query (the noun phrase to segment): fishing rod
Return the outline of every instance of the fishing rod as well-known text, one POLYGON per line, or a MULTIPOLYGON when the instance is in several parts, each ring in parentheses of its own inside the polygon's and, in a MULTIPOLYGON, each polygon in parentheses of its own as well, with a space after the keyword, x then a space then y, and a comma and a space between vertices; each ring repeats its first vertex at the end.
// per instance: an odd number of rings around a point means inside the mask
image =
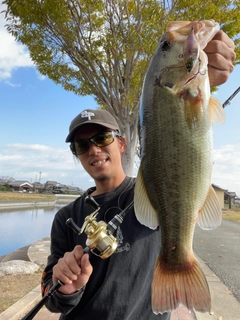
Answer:
POLYGON ((237 88, 239 89, 236 89, 234 93, 224 102, 222 106, 223 106, 224 109, 226 105, 230 104, 230 101, 237 95, 240 90, 240 87, 237 88))
MULTIPOLYGON (((84 231, 87 235, 86 246, 84 249, 84 253, 92 253, 100 258, 105 259, 111 256, 115 251, 118 245, 117 239, 113 236, 118 227, 122 222, 127 213, 133 206, 133 201, 123 210, 118 214, 115 215, 112 220, 107 223, 103 221, 97 221, 96 218, 100 209, 100 207, 96 201, 91 196, 87 196, 84 201, 88 204, 92 206, 95 211, 86 217, 82 227, 81 228, 74 222, 72 218, 66 219, 66 224, 78 235, 82 234, 84 231)), ((65 285, 59 279, 58 282, 51 287, 47 293, 21 320, 31 320, 62 285, 65 285)))

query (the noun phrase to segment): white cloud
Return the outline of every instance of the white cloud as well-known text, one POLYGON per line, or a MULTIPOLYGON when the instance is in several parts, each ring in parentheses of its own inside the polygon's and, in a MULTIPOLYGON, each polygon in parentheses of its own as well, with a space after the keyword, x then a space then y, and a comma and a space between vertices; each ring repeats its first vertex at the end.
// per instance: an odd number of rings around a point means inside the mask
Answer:
MULTIPOLYGON (((8 33, 5 26, 6 22, 4 18, 4 14, 0 13, 0 37, 1 41, 0 52, 0 80, 9 80, 11 77, 14 70, 20 67, 33 67, 34 65, 32 61, 28 52, 27 48, 21 44, 15 41, 14 37, 8 33)), ((7 7, 1 4, 0 7, 0 12, 7 7)))
POLYGON ((0 177, 12 177, 17 180, 29 180, 29 182, 39 181, 39 177, 41 176, 41 182, 44 183, 49 180, 53 180, 63 184, 77 186, 82 189, 86 189, 94 184, 92 179, 84 170, 79 162, 75 160, 67 148, 53 148, 45 145, 35 144, 31 145, 23 144, 9 144, 1 148, 0 157, 0 177))
MULTIPOLYGON (((53 180, 64 184, 77 186, 83 189, 86 189, 94 185, 94 181, 92 179, 84 170, 79 162, 71 154, 68 147, 64 148, 55 148, 39 144, 9 144, 2 147, 0 153, 0 177, 5 176, 12 177, 17 180, 27 179, 30 182, 39 181, 40 171, 41 173, 41 182, 44 183, 48 180, 53 180)), ((222 188, 236 193, 240 197, 240 144, 229 144, 214 150, 214 162, 212 179, 212 183, 219 185, 222 188)))
POLYGON ((222 188, 232 192, 236 192, 236 193, 240 198, 240 143, 236 144, 231 144, 225 145, 219 148, 214 150, 214 161, 212 181, 213 183, 218 185, 222 188))

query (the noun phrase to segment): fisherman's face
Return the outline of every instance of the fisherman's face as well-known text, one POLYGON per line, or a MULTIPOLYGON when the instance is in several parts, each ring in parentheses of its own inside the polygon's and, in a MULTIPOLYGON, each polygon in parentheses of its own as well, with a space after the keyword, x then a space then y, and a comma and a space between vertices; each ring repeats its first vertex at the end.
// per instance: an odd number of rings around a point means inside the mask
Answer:
MULTIPOLYGON (((123 151, 124 153, 125 145, 124 138, 114 137, 114 141, 110 144, 106 146, 102 147, 98 147, 92 143, 90 145, 88 151, 82 154, 77 156, 81 163, 84 168, 95 181, 104 181, 114 179, 118 174, 120 168, 122 168, 121 158, 123 151)), ((78 130, 74 137, 74 141, 78 141, 80 139, 89 139, 97 134, 112 130, 99 125, 90 124, 84 126, 78 130)))

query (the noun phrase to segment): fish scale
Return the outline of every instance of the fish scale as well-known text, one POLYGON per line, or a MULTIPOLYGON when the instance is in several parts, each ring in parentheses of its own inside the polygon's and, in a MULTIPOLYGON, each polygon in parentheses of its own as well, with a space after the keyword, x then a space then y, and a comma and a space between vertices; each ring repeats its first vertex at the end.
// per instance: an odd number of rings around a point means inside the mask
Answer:
POLYGON ((198 23, 180 22, 173 22, 169 24, 167 31, 163 36, 150 64, 145 78, 141 100, 140 117, 140 135, 141 161, 136 183, 134 198, 134 205, 137 219, 143 224, 153 229, 159 227, 161 234, 161 243, 159 255, 156 260, 152 285, 152 308, 154 313, 158 314, 175 309, 181 304, 185 305, 189 310, 196 310, 202 312, 211 311, 211 304, 210 293, 206 279, 193 253, 192 245, 194 230, 196 221, 203 229, 213 229, 221 224, 221 209, 216 195, 211 185, 212 159, 212 123, 215 112, 224 120, 224 115, 221 104, 217 100, 210 96, 210 89, 207 71, 207 56, 202 50, 219 29, 219 25, 212 20, 205 20, 198 23))

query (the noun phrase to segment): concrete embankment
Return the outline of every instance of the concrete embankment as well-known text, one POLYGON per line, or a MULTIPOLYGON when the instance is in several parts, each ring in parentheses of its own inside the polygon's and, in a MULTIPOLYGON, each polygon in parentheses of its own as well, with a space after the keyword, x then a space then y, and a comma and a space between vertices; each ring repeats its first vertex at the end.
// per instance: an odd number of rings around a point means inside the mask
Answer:
POLYGON ((20 202, 16 201, 6 201, 0 202, 0 209, 5 209, 24 208, 43 207, 47 207, 60 206, 65 205, 73 201, 80 196, 78 195, 55 195, 55 199, 52 201, 24 201, 20 202))
POLYGON ((18 208, 25 208, 40 207, 44 207, 48 206, 50 207, 55 205, 56 204, 56 200, 54 201, 43 201, 39 202, 35 201, 27 202, 4 202, 0 203, 0 209, 4 209, 7 208, 11 209, 18 208))

